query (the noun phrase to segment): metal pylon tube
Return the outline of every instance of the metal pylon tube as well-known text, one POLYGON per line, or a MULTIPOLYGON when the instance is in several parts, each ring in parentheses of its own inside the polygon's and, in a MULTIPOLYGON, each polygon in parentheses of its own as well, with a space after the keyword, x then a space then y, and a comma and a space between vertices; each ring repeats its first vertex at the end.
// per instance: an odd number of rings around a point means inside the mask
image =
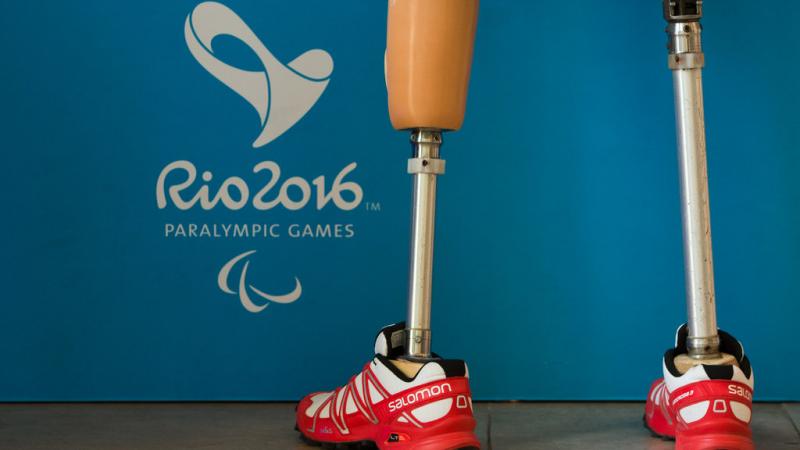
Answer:
POLYGON ((444 160, 439 158, 439 152, 442 141, 442 133, 438 130, 417 129, 411 135, 413 154, 408 163, 408 172, 413 175, 413 196, 410 251, 408 306, 408 315, 406 323, 406 356, 410 359, 427 359, 431 357, 431 301, 437 181, 437 176, 444 173, 444 160))
POLYGON ((669 49, 668 63, 673 75, 680 183, 683 232, 688 333, 687 348, 689 356, 700 359, 719 357, 719 341, 716 317, 712 247, 704 117, 702 74, 704 59, 701 43, 701 27, 699 20, 702 15, 702 2, 697 0, 664 0, 665 16, 668 21, 669 49))

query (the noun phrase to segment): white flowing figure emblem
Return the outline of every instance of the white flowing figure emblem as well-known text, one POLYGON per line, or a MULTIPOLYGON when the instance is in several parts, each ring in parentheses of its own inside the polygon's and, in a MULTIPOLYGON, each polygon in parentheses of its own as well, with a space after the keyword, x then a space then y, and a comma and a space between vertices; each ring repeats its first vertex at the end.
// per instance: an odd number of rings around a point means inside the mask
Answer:
MULTIPOLYGON (((239 279, 238 288, 238 295, 241 302, 245 309, 252 313, 258 313, 265 309, 272 302, 286 304, 291 303, 299 299, 302 293, 302 287, 299 279, 295 276, 295 287, 292 292, 284 295, 271 295, 264 292, 247 283, 246 278, 249 265, 249 259, 244 264, 239 279), (254 303, 248 293, 248 288, 258 296, 268 301, 261 305, 254 303)), ((228 294, 236 295, 237 293, 230 288, 228 282, 229 275, 234 266, 241 260, 255 253, 257 250, 251 250, 236 256, 227 262, 221 269, 218 275, 218 285, 221 290, 228 294)))
POLYGON ((240 17, 226 6, 216 2, 203 2, 196 6, 185 22, 185 40, 192 55, 208 72, 242 97, 255 108, 261 121, 262 129, 260 134, 252 144, 254 148, 262 147, 280 136, 301 119, 318 100, 328 85, 333 68, 333 59, 325 50, 317 49, 307 51, 285 65, 274 56, 240 17), (212 48, 214 38, 223 35, 232 36, 248 46, 256 55, 264 66, 264 71, 252 71, 236 68, 218 59, 212 48))

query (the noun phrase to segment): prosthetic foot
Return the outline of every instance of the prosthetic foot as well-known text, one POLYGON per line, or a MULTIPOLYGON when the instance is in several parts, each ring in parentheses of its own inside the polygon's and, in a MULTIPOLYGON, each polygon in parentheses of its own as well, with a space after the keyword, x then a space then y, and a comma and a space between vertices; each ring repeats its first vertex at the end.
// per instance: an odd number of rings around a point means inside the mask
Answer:
POLYGON ((407 363, 401 359, 407 351, 404 344, 405 322, 385 327, 377 334, 374 358, 345 385, 330 392, 310 394, 299 403, 296 416, 297 427, 307 441, 316 444, 349 445, 356 447, 361 445, 376 446, 380 449, 419 450, 478 449, 480 445, 473 432, 475 426, 466 364, 462 361, 436 358, 424 363, 407 363))
POLYGON ((731 357, 727 364, 697 364, 686 370, 681 370, 675 363, 686 356, 687 326, 683 325, 677 332, 675 348, 667 351, 663 361, 663 377, 652 384, 646 404, 645 426, 658 437, 676 439, 676 448, 688 450, 715 449, 753 449, 749 424, 751 417, 754 382, 749 360, 744 354, 742 346, 735 338, 720 330, 720 350, 731 357))
POLYGON ((675 349, 667 352, 664 359, 664 379, 653 383, 646 405, 645 425, 657 435, 676 439, 676 448, 688 450, 748 450, 753 448, 749 426, 753 389, 752 370, 740 343, 717 328, 705 138, 702 81, 704 58, 701 43, 702 0, 663 0, 669 38, 668 64, 673 74, 678 142, 688 322, 679 329, 675 349))
POLYGON ((407 322, 385 328, 378 336, 375 358, 345 386, 329 393, 312 394, 301 401, 297 411, 297 428, 306 439, 326 445, 373 443, 381 449, 445 450, 452 449, 477 449, 480 445, 473 432, 475 427, 465 362, 456 360, 443 360, 431 352, 431 298, 437 178, 444 173, 445 163, 440 157, 443 131, 458 130, 463 123, 479 0, 389 0, 385 67, 390 116, 394 129, 411 131, 412 155, 407 167, 414 180, 407 322))

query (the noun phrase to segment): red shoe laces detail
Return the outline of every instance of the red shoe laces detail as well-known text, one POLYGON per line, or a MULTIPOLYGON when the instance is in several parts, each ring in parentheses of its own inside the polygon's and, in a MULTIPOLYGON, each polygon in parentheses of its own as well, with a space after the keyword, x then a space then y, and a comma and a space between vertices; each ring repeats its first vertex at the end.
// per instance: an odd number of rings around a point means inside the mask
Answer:
POLYGON ((359 412, 374 424, 378 424, 378 420, 373 411, 371 405, 371 397, 369 391, 369 387, 366 375, 362 371, 361 378, 361 394, 356 386, 356 380, 358 377, 354 375, 349 384, 355 403, 359 412))
POLYGON ((379 381, 377 377, 368 365, 364 372, 366 374, 370 377, 370 380, 381 395, 385 398, 390 397, 389 393, 379 381))
POLYGON ((409 414, 408 412, 404 412, 400 415, 403 417, 408 421, 418 428, 423 428, 423 425, 413 418, 412 414, 409 414))
POLYGON ((334 396, 332 393, 317 409, 314 414, 312 423, 311 428, 307 431, 315 432, 317 423, 321 413, 325 407, 330 405, 331 400, 334 396))
POLYGON ((658 405, 661 410, 662 415, 667 421, 668 425, 673 426, 673 420, 672 415, 669 411, 668 407, 669 403, 669 393, 665 381, 662 381, 657 388, 658 392, 656 393, 656 397, 660 396, 661 398, 659 400, 658 405))
POLYGON ((350 433, 349 429, 347 426, 342 413, 346 408, 346 403, 349 390, 349 384, 344 388, 337 388, 319 407, 314 414, 311 428, 309 429, 310 433, 315 431, 317 422, 322 412, 327 407, 329 412, 329 416, 339 432, 343 435, 346 435, 350 433), (339 407, 337 407, 338 399, 339 395, 344 391, 344 396, 339 407))
MULTIPOLYGON (((347 390, 342 388, 337 388, 334 392, 329 398, 330 401, 329 406, 329 415, 334 424, 342 435, 349 434, 349 430, 348 430, 343 418, 340 412, 341 407, 337 407, 338 399, 339 394, 344 390, 345 391, 347 390)), ((343 407, 345 404, 346 398, 343 398, 341 404, 343 407)))
POLYGON ((366 419, 374 424, 378 424, 379 420, 372 406, 372 397, 370 391, 370 384, 385 398, 390 396, 384 387, 378 382, 377 378, 367 365, 362 372, 362 390, 364 398, 359 392, 355 385, 355 380, 357 376, 352 377, 346 386, 338 388, 322 403, 315 413, 311 429, 309 431, 313 432, 316 428, 316 424, 322 412, 327 408, 332 421, 341 435, 351 434, 345 419, 348 396, 352 396, 357 409, 366 419))

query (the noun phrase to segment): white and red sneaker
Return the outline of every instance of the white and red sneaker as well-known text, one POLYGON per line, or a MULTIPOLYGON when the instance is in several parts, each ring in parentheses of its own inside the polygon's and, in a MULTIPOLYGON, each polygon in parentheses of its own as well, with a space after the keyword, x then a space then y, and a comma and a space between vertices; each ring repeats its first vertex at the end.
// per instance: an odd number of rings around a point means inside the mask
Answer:
POLYGON ((751 418, 754 381, 752 369, 740 343, 729 334, 719 330, 721 352, 734 356, 738 365, 698 365, 681 374, 674 364, 675 357, 686 352, 687 326, 683 325, 677 332, 676 347, 666 352, 663 363, 664 378, 653 383, 646 403, 645 426, 656 435, 663 438, 676 440, 676 450, 750 450, 754 448, 749 424, 751 418))
POLYGON ((474 433, 476 422, 473 415, 467 367, 464 361, 436 359, 422 364, 413 376, 406 375, 393 361, 404 354, 403 337, 404 323, 399 323, 385 328, 378 334, 375 345, 375 357, 344 386, 328 392, 310 394, 299 402, 296 414, 297 429, 305 440, 325 446, 336 446, 374 444, 381 450, 434 450, 479 449, 480 445, 474 433))

